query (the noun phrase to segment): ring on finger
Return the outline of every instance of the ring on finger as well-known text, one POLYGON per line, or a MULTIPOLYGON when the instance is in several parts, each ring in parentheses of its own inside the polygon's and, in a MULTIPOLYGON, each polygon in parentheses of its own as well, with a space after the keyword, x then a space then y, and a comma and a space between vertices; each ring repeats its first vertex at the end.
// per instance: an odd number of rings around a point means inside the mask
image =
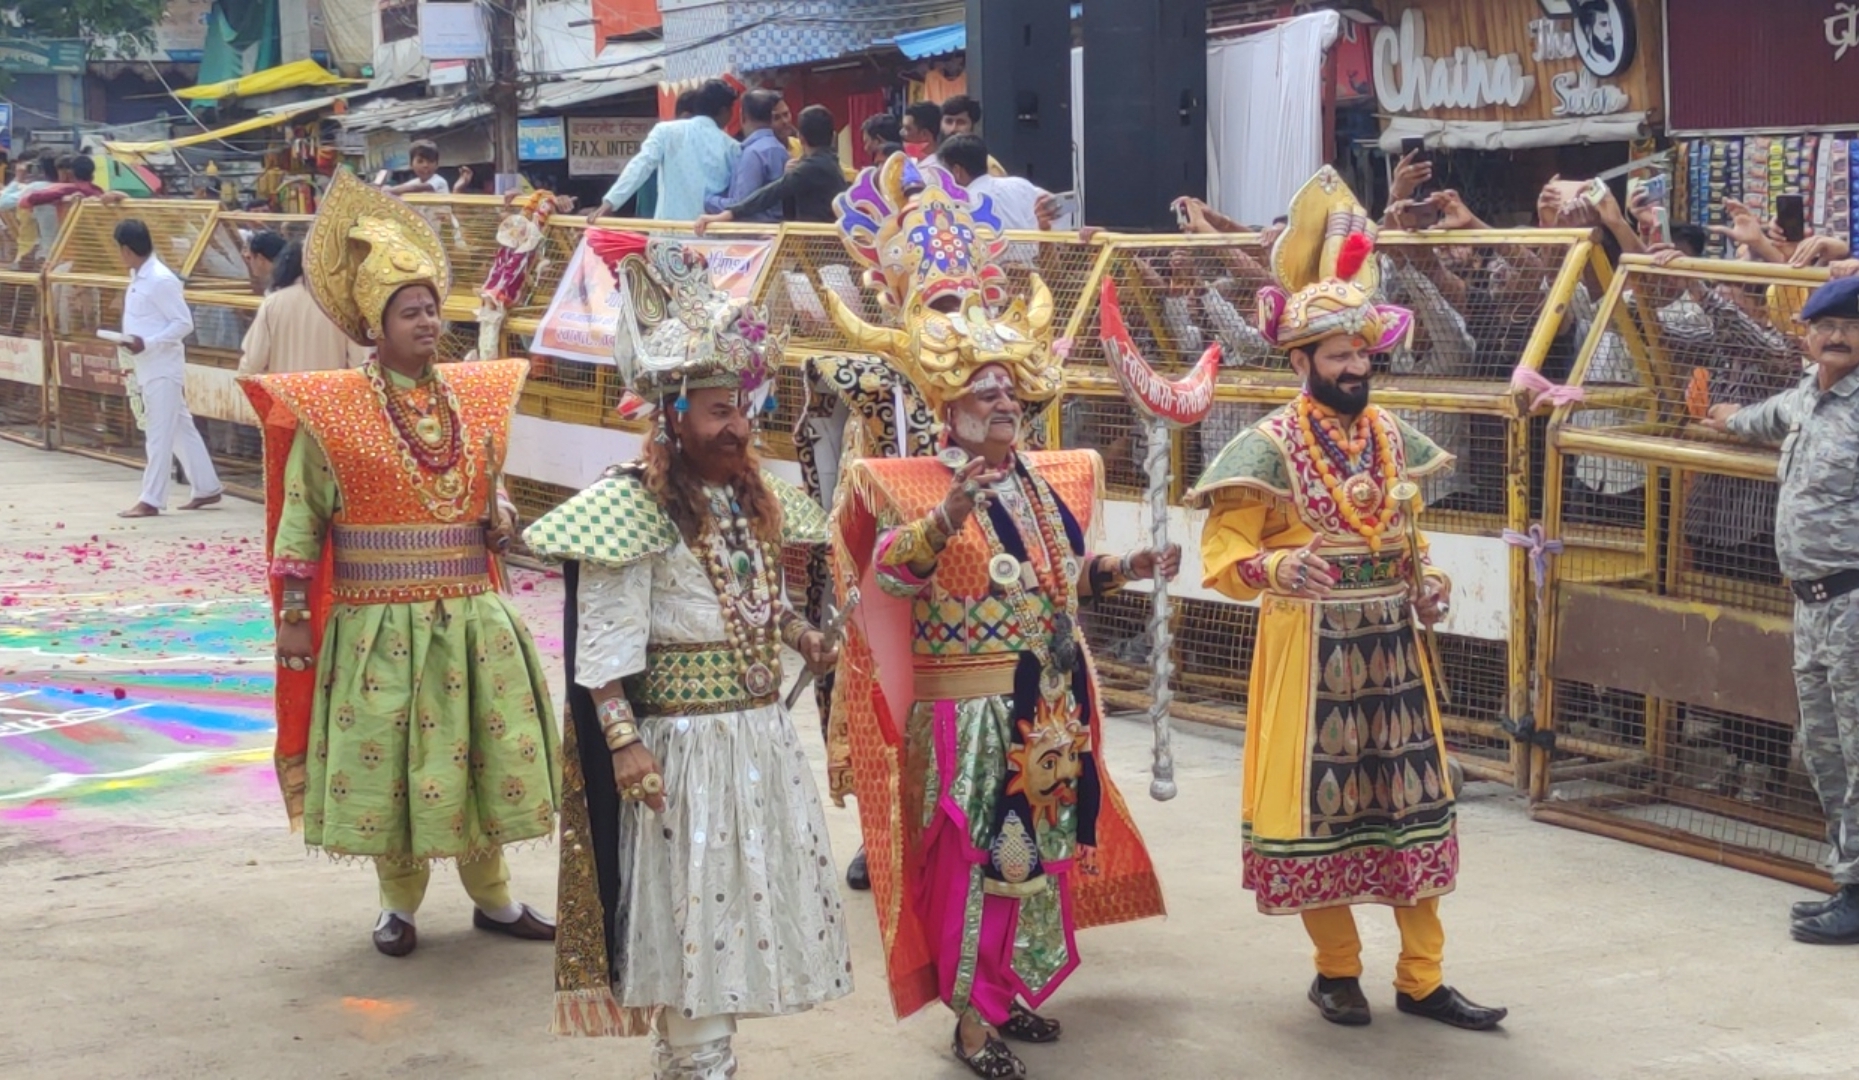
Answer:
POLYGON ((979 485, 972 481, 963 483, 962 492, 964 496, 972 501, 976 498, 980 491, 979 485))
POLYGON ((645 795, 657 795, 662 793, 664 789, 663 777, 658 773, 651 773, 644 776, 637 786, 645 795))
POLYGON ((627 788, 625 794, 627 798, 632 801, 643 801, 646 795, 645 787, 640 783, 635 783, 627 788))

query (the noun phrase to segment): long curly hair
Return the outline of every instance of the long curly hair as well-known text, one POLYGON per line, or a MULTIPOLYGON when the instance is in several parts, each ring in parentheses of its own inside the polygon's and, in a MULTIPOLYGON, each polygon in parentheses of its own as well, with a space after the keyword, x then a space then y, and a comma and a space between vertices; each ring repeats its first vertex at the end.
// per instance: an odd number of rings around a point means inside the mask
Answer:
MULTIPOLYGON (((645 445, 643 478, 646 487, 676 524, 686 543, 695 547, 711 514, 703 479, 692 467, 687 457, 673 448, 673 444, 648 439, 645 445)), ((733 482, 738 502, 753 534, 765 543, 780 543, 783 519, 780 503, 764 481, 760 457, 751 446, 745 453, 746 468, 733 482)))

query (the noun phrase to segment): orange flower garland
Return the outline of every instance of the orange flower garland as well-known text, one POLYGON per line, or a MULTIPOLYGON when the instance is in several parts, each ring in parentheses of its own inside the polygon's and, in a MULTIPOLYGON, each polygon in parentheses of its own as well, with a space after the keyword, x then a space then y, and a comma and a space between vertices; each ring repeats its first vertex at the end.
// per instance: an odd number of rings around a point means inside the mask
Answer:
POLYGON ((1379 502, 1372 516, 1363 516, 1343 490, 1344 482, 1339 479, 1315 432, 1314 403, 1308 396, 1300 396, 1297 402, 1297 413, 1300 432, 1324 487, 1336 506, 1339 515, 1352 531, 1363 537, 1372 552, 1379 553, 1381 546, 1381 520, 1387 506, 1388 494, 1397 478, 1393 458, 1379 420, 1379 410, 1370 405, 1358 416, 1352 438, 1343 448, 1352 456, 1366 445, 1371 449, 1369 471, 1379 473, 1382 481, 1379 502))

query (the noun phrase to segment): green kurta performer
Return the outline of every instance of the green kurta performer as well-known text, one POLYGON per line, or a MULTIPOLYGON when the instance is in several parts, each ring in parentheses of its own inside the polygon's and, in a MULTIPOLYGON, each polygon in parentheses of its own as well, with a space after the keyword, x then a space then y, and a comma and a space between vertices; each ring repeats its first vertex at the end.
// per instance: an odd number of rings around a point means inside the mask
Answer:
POLYGON ((434 365, 449 270, 439 238, 411 208, 344 175, 334 183, 305 243, 305 277, 318 303, 352 338, 377 350, 363 368, 256 377, 243 383, 265 428, 269 557, 278 619, 278 772, 291 818, 311 845, 337 856, 370 858, 378 869, 382 909, 372 940, 384 955, 405 956, 417 945, 414 921, 435 860, 456 860, 480 929, 528 939, 553 940, 553 921, 511 898, 502 846, 551 835, 557 801, 557 736, 540 659, 519 614, 496 592, 503 572, 495 555, 509 544, 515 517, 496 480, 527 365, 520 360, 434 365))

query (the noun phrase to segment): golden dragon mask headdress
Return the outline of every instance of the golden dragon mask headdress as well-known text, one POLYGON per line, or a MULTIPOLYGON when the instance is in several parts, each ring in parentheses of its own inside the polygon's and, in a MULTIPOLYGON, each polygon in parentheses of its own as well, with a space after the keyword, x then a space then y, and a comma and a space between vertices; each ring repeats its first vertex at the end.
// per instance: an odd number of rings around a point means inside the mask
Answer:
POLYGON ((934 410, 965 395, 976 372, 997 364, 1009 371, 1021 400, 1039 404, 1057 397, 1063 386, 1061 363, 1051 350, 1056 308, 1051 294, 1037 274, 1031 276, 1030 296, 1007 301, 1006 274, 997 263, 1006 245, 1001 220, 989 196, 973 197, 940 167, 922 168, 900 152, 879 166, 865 168, 850 188, 835 199, 839 231, 849 253, 866 268, 865 282, 878 292, 880 305, 897 326, 873 326, 830 290, 824 293, 825 305, 857 348, 883 356, 916 385, 934 410))

